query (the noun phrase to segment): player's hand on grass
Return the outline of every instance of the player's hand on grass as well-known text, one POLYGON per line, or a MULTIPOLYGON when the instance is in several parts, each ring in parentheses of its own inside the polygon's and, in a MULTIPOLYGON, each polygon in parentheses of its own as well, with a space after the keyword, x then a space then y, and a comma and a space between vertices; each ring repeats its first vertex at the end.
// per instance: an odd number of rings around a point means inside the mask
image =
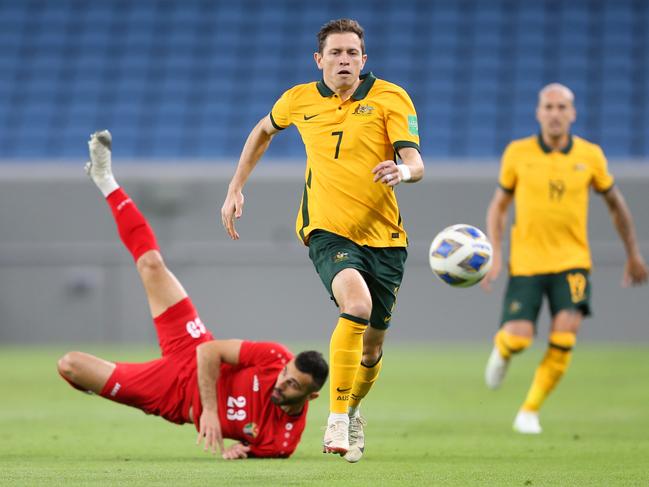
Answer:
POLYGON ((227 460, 240 459, 244 459, 248 457, 248 453, 250 450, 250 446, 245 445, 241 443, 237 443, 223 450, 222 457, 227 460))
POLYGON ((484 291, 488 292, 492 292, 492 286, 493 282, 497 279, 501 271, 502 265, 501 256, 495 251, 492 256, 492 265, 490 269, 485 276, 480 282, 480 286, 484 291))
POLYGON ((375 166, 372 170, 372 174, 374 174, 373 182, 380 182, 388 186, 393 187, 401 182, 400 174, 397 166, 394 161, 388 160, 389 161, 384 161, 375 166))
POLYGON ((199 445, 204 438, 204 451, 210 451, 215 455, 218 449, 223 454, 225 449, 224 448, 223 439, 218 415, 216 411, 209 411, 204 409, 201 415, 199 425, 199 432, 197 440, 197 445, 199 445))
POLYGON ((649 270, 641 254, 630 256, 626 262, 622 282, 622 287, 638 286, 646 283, 649 277, 649 270))
POLYGON ((239 235, 234 226, 235 219, 239 219, 242 215, 244 202, 244 197, 241 191, 229 190, 221 210, 222 223, 231 239, 235 240, 239 239, 239 235))

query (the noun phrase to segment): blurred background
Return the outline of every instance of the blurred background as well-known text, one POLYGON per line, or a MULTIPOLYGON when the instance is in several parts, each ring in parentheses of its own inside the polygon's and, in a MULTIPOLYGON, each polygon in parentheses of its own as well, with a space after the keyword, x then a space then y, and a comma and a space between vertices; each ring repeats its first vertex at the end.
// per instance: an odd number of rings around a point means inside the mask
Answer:
MULTIPOLYGON (((644 256, 649 258, 649 3, 645 0, 373 0, 164 1, 0 0, 0 343, 105 342, 155 342, 155 336, 132 261, 116 237, 112 219, 97 189, 83 175, 89 133, 108 127, 114 135, 114 172, 153 224, 168 264, 186 286, 207 325, 220 337, 292 340, 327 340, 337 314, 293 229, 303 184, 304 150, 295 128, 278 135, 246 187, 244 217, 237 223, 242 240, 231 243, 221 227, 219 212, 241 148, 251 128, 292 85, 321 79, 312 58, 320 26, 332 18, 354 17, 366 28, 367 71, 405 87, 417 107, 426 177, 420 184, 399 186, 397 192, 411 244, 407 270, 393 323, 392 340, 480 341, 486 344, 498 325, 504 277, 490 296, 479 289, 450 289, 435 279, 427 267, 427 248, 433 236, 447 225, 462 222, 484 227, 485 209, 496 185, 499 155, 510 140, 537 132, 534 112, 538 90, 556 80, 574 89, 578 116, 573 132, 603 146, 613 172, 633 212, 644 256)), ((596 268, 593 272, 593 316, 583 328, 582 340, 649 341, 647 288, 622 290, 620 284, 625 254, 600 198, 593 196, 589 229, 596 268)), ((543 312, 539 330, 545 336, 549 316, 543 312)))

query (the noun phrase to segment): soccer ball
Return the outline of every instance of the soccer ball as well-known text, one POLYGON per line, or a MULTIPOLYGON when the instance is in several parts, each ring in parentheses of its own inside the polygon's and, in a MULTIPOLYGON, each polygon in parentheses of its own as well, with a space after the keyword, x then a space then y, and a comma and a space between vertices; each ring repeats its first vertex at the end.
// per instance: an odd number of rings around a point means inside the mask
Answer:
POLYGON ((479 229, 473 226, 465 224, 457 224, 448 227, 441 231, 432 241, 429 252, 429 263, 434 274, 447 284, 456 287, 468 287, 477 283, 483 278, 490 268, 492 263, 492 247, 485 234, 479 229))

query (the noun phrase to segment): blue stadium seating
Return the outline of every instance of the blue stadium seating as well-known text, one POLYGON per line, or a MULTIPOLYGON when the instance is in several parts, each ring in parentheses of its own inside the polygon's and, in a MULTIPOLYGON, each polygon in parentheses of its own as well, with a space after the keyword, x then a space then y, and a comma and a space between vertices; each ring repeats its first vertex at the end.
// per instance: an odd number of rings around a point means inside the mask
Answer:
MULTIPOLYGON (((312 59, 318 27, 333 17, 354 16, 367 28, 368 71, 406 87, 418 109, 422 149, 430 162, 440 158, 497 158, 508 141, 537 131, 533 113, 539 88, 557 80, 573 88, 577 97, 578 119, 574 131, 601 144, 611 157, 635 159, 649 158, 649 2, 641 0, 560 0, 539 2, 507 0, 374 0, 305 2, 296 0, 242 0, 235 2, 204 0, 106 0, 98 3, 81 0, 0 0, 0 160, 85 157, 84 140, 93 129, 107 127, 115 132, 117 152, 124 158, 160 159, 195 158, 234 160, 249 130, 267 112, 283 91, 296 84, 321 78, 312 59)), ((302 160, 304 150, 293 129, 276 138, 269 151, 271 157, 302 160)))

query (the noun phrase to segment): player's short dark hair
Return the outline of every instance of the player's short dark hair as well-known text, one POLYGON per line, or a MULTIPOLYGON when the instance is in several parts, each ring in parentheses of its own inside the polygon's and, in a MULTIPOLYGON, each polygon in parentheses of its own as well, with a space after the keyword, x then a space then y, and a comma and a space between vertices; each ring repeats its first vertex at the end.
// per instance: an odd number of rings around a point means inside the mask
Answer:
POLYGON ((355 20, 346 18, 331 20, 322 26, 317 35, 318 43, 318 52, 322 54, 327 37, 331 34, 338 33, 354 33, 360 38, 362 54, 365 54, 364 30, 360 24, 355 20))
POLYGON ((312 376, 313 382, 314 390, 320 390, 324 384, 328 376, 329 368, 327 363, 321 353, 316 351, 304 351, 297 355, 294 362, 297 369, 301 372, 312 376))

